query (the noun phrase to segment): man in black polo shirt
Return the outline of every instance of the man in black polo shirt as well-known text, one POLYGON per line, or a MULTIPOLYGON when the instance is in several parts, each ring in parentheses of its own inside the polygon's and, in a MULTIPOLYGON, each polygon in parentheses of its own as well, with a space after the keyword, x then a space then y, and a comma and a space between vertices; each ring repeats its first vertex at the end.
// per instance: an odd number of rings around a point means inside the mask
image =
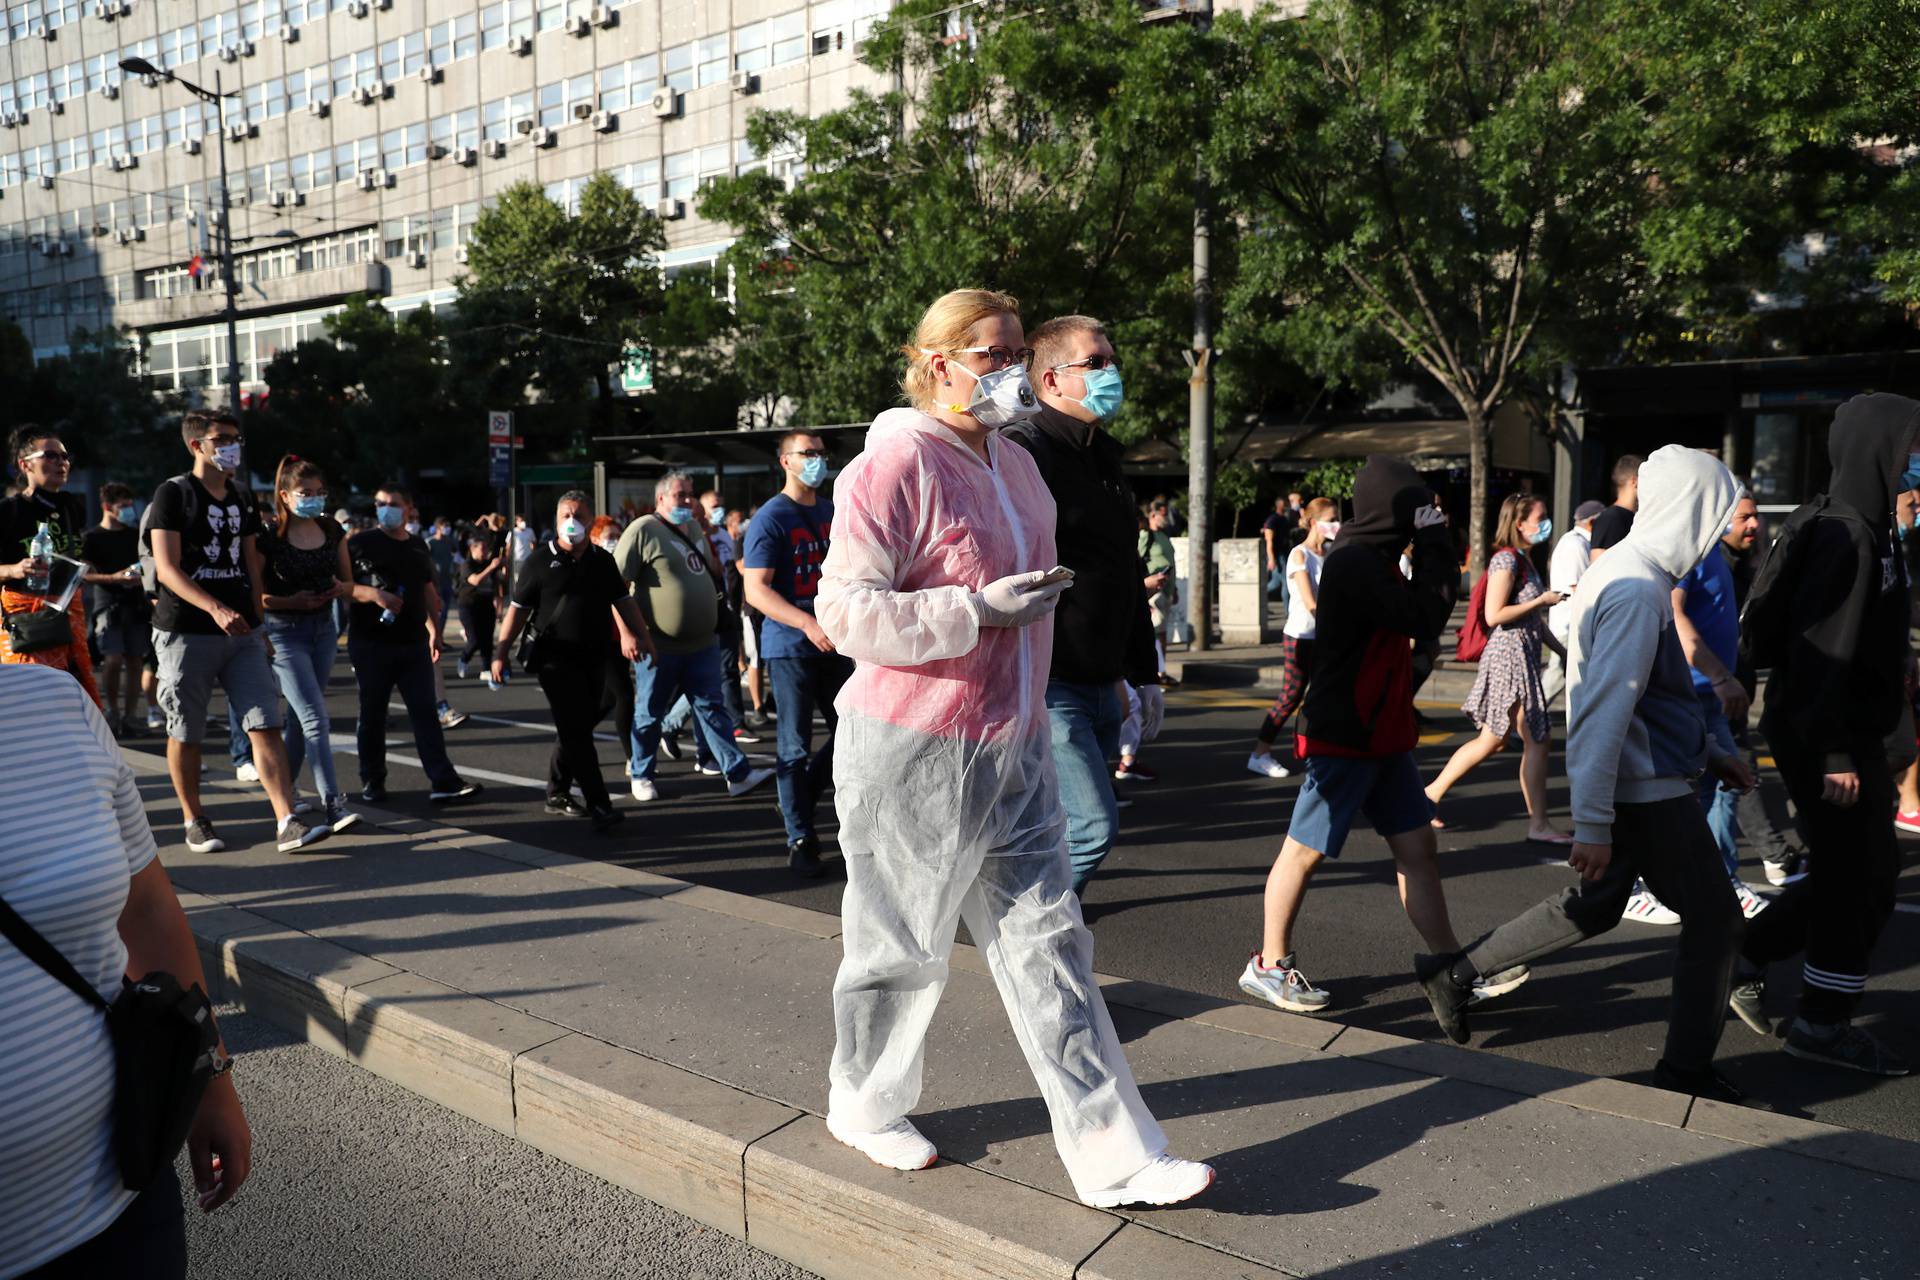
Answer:
POLYGON ((550 814, 588 817, 595 830, 605 831, 623 818, 612 806, 592 740, 616 630, 621 654, 629 663, 653 652, 647 626, 611 554, 590 542, 591 506, 586 493, 568 491, 557 501, 554 538, 534 545, 516 573, 492 672, 496 681, 503 676, 506 653, 515 637, 531 617, 536 632, 527 666, 538 678, 555 723, 556 739, 551 758, 545 810, 550 814), (584 806, 570 794, 576 784, 585 798, 584 806))
POLYGON ((1629 454, 1621 457, 1614 465, 1611 476, 1616 493, 1615 502, 1594 519, 1591 527, 1589 561, 1596 562, 1604 552, 1624 539, 1632 528, 1638 503, 1638 474, 1642 458, 1629 454))

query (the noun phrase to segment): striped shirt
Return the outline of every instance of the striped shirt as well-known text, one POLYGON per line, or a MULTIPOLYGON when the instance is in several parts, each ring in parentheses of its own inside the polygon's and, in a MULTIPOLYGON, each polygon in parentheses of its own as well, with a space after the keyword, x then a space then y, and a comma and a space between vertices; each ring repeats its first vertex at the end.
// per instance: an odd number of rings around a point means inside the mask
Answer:
MULTIPOLYGON (((128 956, 116 926, 129 892, 129 878, 154 860, 156 849, 133 774, 97 709, 70 674, 39 665, 0 665, 0 812, 0 895, 110 1001, 119 993, 128 956)), ((0 937, 0 992, 6 1003, 6 1035, 0 1038, 0 1280, 17 1276, 82 1244, 110 1225, 134 1197, 122 1187, 111 1141, 115 1061, 104 1016, 0 937)))

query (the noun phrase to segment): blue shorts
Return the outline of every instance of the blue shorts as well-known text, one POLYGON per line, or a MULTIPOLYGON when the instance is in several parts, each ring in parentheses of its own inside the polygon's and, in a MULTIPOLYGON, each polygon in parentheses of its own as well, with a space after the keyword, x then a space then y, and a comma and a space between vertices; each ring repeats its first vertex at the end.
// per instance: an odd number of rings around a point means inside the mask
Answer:
POLYGON ((1288 830, 1289 838, 1330 858, 1338 858, 1356 815, 1362 811, 1380 835, 1388 838, 1426 826, 1435 812, 1410 751, 1383 758, 1310 757, 1307 762, 1307 776, 1298 794, 1288 830))

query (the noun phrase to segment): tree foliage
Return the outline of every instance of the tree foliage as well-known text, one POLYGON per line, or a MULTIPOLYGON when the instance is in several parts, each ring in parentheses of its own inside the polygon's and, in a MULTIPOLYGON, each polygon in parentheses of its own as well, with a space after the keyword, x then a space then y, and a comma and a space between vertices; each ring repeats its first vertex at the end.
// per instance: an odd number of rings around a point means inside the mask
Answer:
POLYGON ((136 339, 126 328, 76 329, 70 334, 67 353, 34 363, 31 343, 15 323, 0 319, 0 437, 26 421, 59 426, 77 467, 103 468, 110 477, 144 490, 181 466, 178 438, 161 425, 175 409, 173 397, 152 394, 139 372, 140 349, 136 339))

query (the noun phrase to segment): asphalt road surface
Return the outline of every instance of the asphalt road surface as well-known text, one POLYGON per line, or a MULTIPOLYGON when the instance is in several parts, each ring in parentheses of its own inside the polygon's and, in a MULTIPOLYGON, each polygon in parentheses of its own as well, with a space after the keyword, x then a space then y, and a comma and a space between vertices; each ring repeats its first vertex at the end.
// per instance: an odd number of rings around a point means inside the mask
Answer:
MULTIPOLYGON (((220 1018, 253 1134, 253 1173, 236 1198, 211 1216, 188 1207, 189 1276, 273 1280, 476 1280, 806 1280, 810 1273, 519 1143, 306 1043, 263 1020, 229 1009, 220 1018)), ((181 1185, 192 1184, 183 1158, 181 1185)))
MULTIPOLYGON (((1243 763, 1266 701, 1254 691, 1191 688, 1174 692, 1162 737, 1142 757, 1162 775, 1155 784, 1122 784, 1135 803, 1123 812, 1121 841, 1084 898, 1100 970, 1237 1000, 1237 977, 1259 941, 1264 880, 1285 832, 1299 778, 1273 781, 1248 774, 1243 763)), ((548 818, 539 805, 552 736, 538 686, 524 678, 497 692, 455 677, 447 662, 452 701, 473 718, 448 736, 455 765, 488 787, 478 801, 449 811, 428 804, 404 714, 390 720, 390 807, 545 847, 830 912, 840 910, 841 881, 800 882, 787 871, 773 785, 730 801, 719 778, 695 776, 692 761, 659 765, 660 800, 643 806, 628 799, 621 750, 602 724, 601 761, 626 821, 602 836, 581 821, 548 818)), ((1661 1049, 1676 929, 1624 922, 1614 931, 1537 965, 1529 985, 1476 1013, 1473 1048, 1590 1073, 1646 1081, 1661 1049)), ((1327 1017, 1407 1037, 1439 1036, 1409 969, 1418 942, 1397 901, 1391 856, 1372 831, 1355 832, 1341 860, 1322 865, 1295 934, 1301 967, 1334 996, 1327 1017)), ((1527 844, 1514 754, 1489 761, 1449 796, 1441 845, 1456 933, 1467 941, 1565 886, 1572 874, 1551 848, 1527 844)), ((1730 1017, 1718 1062, 1748 1092, 1791 1114, 1920 1141, 1920 1075, 1888 1081, 1798 1062, 1730 1017)), ((1878 948, 1860 1019, 1911 1061, 1920 1062, 1920 872, 1914 871, 1916 841, 1902 837, 1905 860, 1897 911, 1878 948)), ((339 770, 355 792, 353 686, 343 650, 330 697, 339 770)), ((1434 720, 1420 750, 1423 773, 1431 778, 1470 727, 1463 717, 1430 707, 1434 720)), ((1775 966, 1770 1004, 1776 1017, 1791 1012, 1799 966, 1775 966)), ((1567 796, 1557 723, 1551 799, 1561 827, 1566 828, 1567 796)), ((1747 883, 1766 890, 1756 857, 1742 868, 1747 883)), ((213 769, 226 767, 216 736, 206 756, 213 769)), ((831 831, 831 798, 821 808, 823 836, 831 831)), ((754 752, 773 752, 771 728, 754 752)), ((129 746, 157 749, 154 739, 134 739, 129 746)))

